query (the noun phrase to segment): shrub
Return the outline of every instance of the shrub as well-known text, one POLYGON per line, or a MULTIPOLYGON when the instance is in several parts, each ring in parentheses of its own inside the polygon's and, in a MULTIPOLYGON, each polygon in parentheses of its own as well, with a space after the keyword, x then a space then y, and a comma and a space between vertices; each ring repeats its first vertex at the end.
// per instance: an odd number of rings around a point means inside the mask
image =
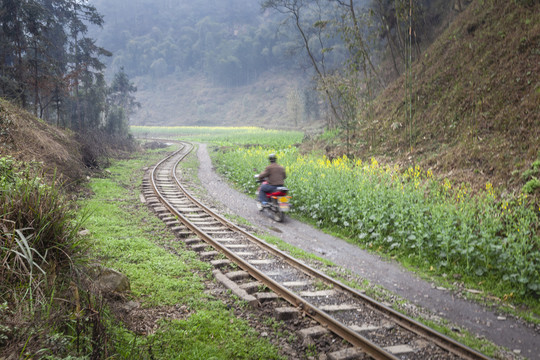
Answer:
MULTIPOLYGON (((48 270, 55 272, 71 267, 74 259, 82 250, 82 244, 77 238, 80 222, 73 206, 60 191, 54 177, 49 185, 44 182, 45 174, 40 163, 20 163, 9 157, 0 157, 0 164, 0 300, 13 300, 18 297, 13 293, 11 299, 7 299, 11 287, 16 284, 21 288, 26 289, 24 293, 32 297, 35 292, 41 292, 40 285, 48 270)), ((26 297, 22 296, 19 301, 26 297)))

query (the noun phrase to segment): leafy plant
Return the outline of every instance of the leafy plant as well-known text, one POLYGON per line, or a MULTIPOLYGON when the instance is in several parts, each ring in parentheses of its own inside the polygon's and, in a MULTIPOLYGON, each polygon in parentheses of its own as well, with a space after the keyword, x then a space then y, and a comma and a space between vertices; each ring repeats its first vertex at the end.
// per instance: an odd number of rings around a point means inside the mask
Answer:
POLYGON ((469 274, 462 279, 473 284, 481 281, 484 287, 501 294, 512 292, 522 298, 540 295, 540 255, 538 233, 540 226, 539 218, 526 194, 498 197, 491 184, 487 184, 485 192, 473 195, 465 184, 454 184, 446 180, 442 182, 435 180, 430 171, 424 171, 417 166, 404 169, 380 165, 374 158, 366 162, 345 157, 332 159, 308 155, 300 155, 295 147, 276 148, 264 147, 230 147, 228 151, 212 153, 216 169, 229 178, 243 191, 253 194, 257 185, 252 179, 252 169, 265 167, 267 153, 277 153, 279 162, 286 167, 287 175, 286 184, 290 189, 294 213, 315 223, 319 226, 338 233, 359 245, 403 259, 429 271, 436 268, 439 272, 469 274))
POLYGON ((522 191, 523 193, 527 194, 531 194, 540 188, 540 180, 537 178, 533 178, 530 180, 523 186, 522 191))

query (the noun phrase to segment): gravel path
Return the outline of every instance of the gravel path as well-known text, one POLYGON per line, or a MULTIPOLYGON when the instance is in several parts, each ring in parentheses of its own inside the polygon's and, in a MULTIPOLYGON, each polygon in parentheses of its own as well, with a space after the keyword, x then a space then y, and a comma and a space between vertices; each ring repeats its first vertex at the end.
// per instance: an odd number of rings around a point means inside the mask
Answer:
POLYGON ((198 176, 209 196, 213 198, 231 213, 241 216, 255 226, 263 228, 267 233, 280 238, 284 241, 306 251, 327 259, 344 268, 408 300, 415 305, 425 308, 450 321, 488 339, 497 344, 519 352, 522 356, 532 359, 540 359, 540 331, 515 320, 463 299, 457 297, 450 291, 437 288, 432 284, 421 279, 394 262, 390 262, 339 239, 324 233, 310 226, 293 219, 287 218, 284 223, 277 223, 260 213, 256 208, 255 201, 249 197, 231 188, 214 170, 205 144, 200 144, 197 154, 200 164, 198 176))

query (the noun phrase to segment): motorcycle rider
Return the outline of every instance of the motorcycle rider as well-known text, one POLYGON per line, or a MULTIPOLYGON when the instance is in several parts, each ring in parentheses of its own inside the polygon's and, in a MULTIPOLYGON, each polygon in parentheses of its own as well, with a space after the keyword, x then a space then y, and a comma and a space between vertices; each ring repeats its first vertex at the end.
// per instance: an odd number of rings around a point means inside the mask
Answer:
POLYGON ((277 188, 284 185, 284 181, 286 176, 285 168, 277 163, 277 159, 276 155, 272 153, 268 157, 270 164, 259 175, 258 179, 267 179, 267 184, 263 184, 260 188, 259 193, 259 200, 263 206, 267 204, 267 198, 265 194, 275 192, 277 188))

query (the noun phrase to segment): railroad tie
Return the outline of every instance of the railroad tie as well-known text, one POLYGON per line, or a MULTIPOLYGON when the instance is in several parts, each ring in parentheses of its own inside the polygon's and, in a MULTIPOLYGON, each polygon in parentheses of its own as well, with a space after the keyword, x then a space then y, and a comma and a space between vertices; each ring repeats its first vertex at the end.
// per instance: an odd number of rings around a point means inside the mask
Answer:
MULTIPOLYGON (((218 260, 213 260, 210 262, 212 266, 213 266, 217 268, 221 268, 231 264, 230 260, 226 259, 216 259, 218 260)), ((249 291, 248 292, 249 294, 249 291)))
POLYGON ((240 288, 244 289, 247 293, 251 294, 255 293, 259 291, 263 285, 262 283, 257 281, 255 281, 246 283, 240 285, 240 288))
POLYGON ((255 293, 255 297, 262 303, 263 303, 276 300, 280 297, 275 293, 273 292, 257 292, 259 293, 255 293))
POLYGON ((414 349, 408 345, 397 345, 393 346, 385 347, 383 349, 388 352, 394 355, 401 355, 409 353, 414 352, 414 349))
POLYGON ((334 290, 328 289, 330 290, 312 291, 303 291, 298 294, 303 297, 323 297, 332 296, 336 294, 336 291, 334 290))
POLYGON ((302 338, 303 344, 304 346, 308 346, 313 344, 315 343, 314 339, 318 338, 324 335, 329 333, 328 329, 324 327, 319 325, 320 326, 314 326, 309 328, 301 329, 298 333, 301 340, 302 338))
POLYGON ((294 320, 298 318, 300 314, 300 312, 297 308, 293 307, 280 307, 282 308, 277 308, 273 311, 275 311, 276 319, 285 321, 288 320, 294 320))
POLYGON ((339 304, 337 305, 326 305, 320 306, 320 310, 327 312, 331 312, 348 311, 357 309, 357 306, 353 305, 345 304, 339 304))
POLYGON ((249 263, 253 265, 269 265, 275 263, 275 260, 273 259, 256 259, 252 260, 248 260, 249 263))
POLYGON ((226 288, 230 289, 233 293, 243 300, 250 304, 251 306, 256 307, 260 305, 259 300, 242 289, 233 281, 229 277, 225 275, 219 270, 214 270, 213 273, 216 279, 223 284, 226 288))
POLYGON ((212 258, 220 254, 219 253, 218 251, 209 251, 207 252, 203 252, 199 253, 200 256, 202 260, 207 260, 212 258))
POLYGON ((184 241, 187 245, 191 245, 199 243, 201 243, 201 239, 199 238, 187 238, 189 239, 185 239, 184 241))
POLYGON ((360 359, 364 358, 365 353, 360 349, 358 348, 351 347, 345 349, 327 354, 327 359, 330 360, 353 360, 360 359))
POLYGON ((201 243, 197 244, 193 244, 190 246, 193 251, 198 252, 203 252, 209 245, 205 243, 201 243))
POLYGON ((283 285, 288 288, 295 288, 302 287, 306 287, 310 284, 309 282, 301 281, 287 281, 289 282, 284 282, 283 285))
POLYGON ((239 270, 241 271, 236 271, 228 272, 226 275, 230 280, 235 281, 247 279, 250 277, 249 273, 245 271, 239 270))

